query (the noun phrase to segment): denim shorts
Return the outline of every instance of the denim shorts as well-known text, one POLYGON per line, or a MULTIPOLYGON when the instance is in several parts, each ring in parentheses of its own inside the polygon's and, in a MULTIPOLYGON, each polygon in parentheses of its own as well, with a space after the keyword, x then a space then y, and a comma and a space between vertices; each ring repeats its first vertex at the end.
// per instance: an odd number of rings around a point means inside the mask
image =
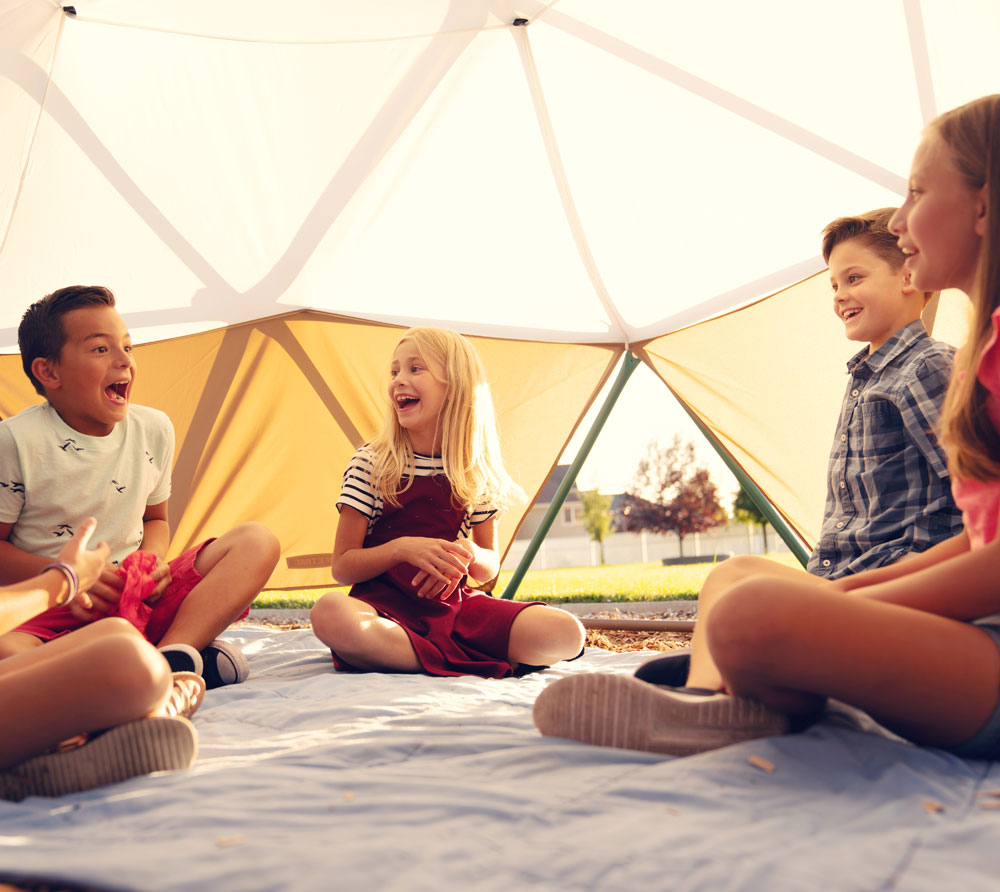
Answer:
MULTIPOLYGON (((991 760, 1000 760, 1000 695, 993 712, 984 725, 965 743, 946 748, 951 752, 965 758, 991 760)), ((997 616, 992 616, 987 619, 972 623, 987 633, 1000 651, 1000 627, 997 623, 997 616)))

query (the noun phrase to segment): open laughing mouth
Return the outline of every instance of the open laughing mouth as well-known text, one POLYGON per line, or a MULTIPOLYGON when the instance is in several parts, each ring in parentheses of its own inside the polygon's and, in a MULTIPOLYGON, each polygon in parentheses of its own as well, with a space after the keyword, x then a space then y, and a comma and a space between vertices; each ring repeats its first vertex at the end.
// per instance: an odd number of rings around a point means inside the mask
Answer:
POLYGON ((120 381, 105 387, 105 395, 113 402, 123 404, 127 402, 128 381, 120 381))
POLYGON ((842 318, 844 322, 848 322, 862 312, 861 308, 851 308, 846 310, 842 314, 842 318))
POLYGON ((416 405, 420 400, 416 397, 401 395, 395 398, 397 409, 401 411, 408 409, 416 405))

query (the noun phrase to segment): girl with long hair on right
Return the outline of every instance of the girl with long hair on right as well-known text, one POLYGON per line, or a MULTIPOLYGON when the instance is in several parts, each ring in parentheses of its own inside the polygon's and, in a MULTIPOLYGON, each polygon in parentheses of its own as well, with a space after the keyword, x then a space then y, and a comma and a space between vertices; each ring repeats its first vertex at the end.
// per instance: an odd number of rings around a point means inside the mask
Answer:
POLYGON ((480 358, 467 338, 449 329, 420 327, 407 330, 396 345, 389 368, 385 422, 380 433, 356 452, 345 473, 337 507, 340 513, 331 567, 335 580, 352 586, 350 593, 331 592, 320 599, 310 612, 314 633, 330 648, 336 669, 348 671, 421 672, 441 676, 472 675, 496 678, 519 674, 582 654, 584 634, 581 624, 570 613, 542 604, 496 599, 471 586, 472 580, 487 584, 499 571, 496 519, 521 493, 503 465, 491 393, 480 358))
POLYGON ((900 562, 830 582, 776 564, 774 572, 735 579, 723 563, 711 574, 699 599, 699 615, 690 658, 664 658, 653 673, 648 663, 637 675, 581 675, 561 680, 545 689, 535 703, 535 721, 542 733, 599 744, 683 755, 802 728, 818 717, 829 697, 861 709, 885 727, 916 744, 942 748, 967 758, 1000 759, 1000 614, 1000 411, 1000 95, 991 95, 945 113, 928 125, 913 161, 907 198, 889 224, 906 256, 914 287, 925 292, 956 287, 970 296, 972 312, 967 342, 959 353, 940 421, 957 505, 963 510, 964 532, 900 562))

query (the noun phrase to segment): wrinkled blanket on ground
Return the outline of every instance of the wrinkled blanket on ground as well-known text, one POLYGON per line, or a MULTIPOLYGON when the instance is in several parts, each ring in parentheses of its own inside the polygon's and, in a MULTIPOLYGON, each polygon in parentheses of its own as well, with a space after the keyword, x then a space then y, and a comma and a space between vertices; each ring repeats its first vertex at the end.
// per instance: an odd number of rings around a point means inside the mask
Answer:
POLYGON ((242 685, 210 691, 194 720, 200 736, 200 755, 192 771, 146 777, 57 800, 31 798, 17 804, 0 801, 0 878, 47 876, 110 890, 383 890, 666 889, 679 890, 994 890, 1000 881, 1000 771, 991 763, 968 761, 828 720, 797 736, 756 741, 681 760, 540 737, 531 720, 531 705, 544 686, 567 674, 590 671, 630 672, 652 654, 588 650, 582 659, 517 680, 333 673, 328 653, 308 630, 279 631, 244 625, 225 633, 247 653, 252 677, 242 685))

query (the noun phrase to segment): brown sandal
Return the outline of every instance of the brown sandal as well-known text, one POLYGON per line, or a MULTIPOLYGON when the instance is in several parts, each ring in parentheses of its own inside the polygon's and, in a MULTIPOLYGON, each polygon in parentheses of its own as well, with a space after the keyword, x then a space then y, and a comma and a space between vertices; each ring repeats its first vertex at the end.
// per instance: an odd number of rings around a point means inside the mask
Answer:
POLYGON ((173 687, 169 698, 165 706, 166 714, 170 716, 179 716, 190 719, 201 704, 206 688, 204 679, 195 672, 172 672, 173 682, 173 687))

